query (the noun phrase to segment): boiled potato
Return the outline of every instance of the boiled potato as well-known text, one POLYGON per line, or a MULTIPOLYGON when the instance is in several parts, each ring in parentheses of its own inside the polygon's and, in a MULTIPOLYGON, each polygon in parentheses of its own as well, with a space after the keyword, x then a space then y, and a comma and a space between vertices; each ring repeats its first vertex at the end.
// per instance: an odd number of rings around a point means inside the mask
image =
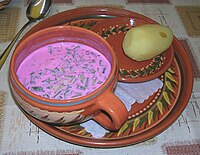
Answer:
POLYGON ((137 61, 141 61, 150 59, 160 54, 170 47, 171 43, 172 45, 173 38, 173 34, 170 28, 156 24, 147 24, 140 26, 131 28, 126 34, 123 41, 123 45, 122 46, 125 54, 132 59, 137 61))

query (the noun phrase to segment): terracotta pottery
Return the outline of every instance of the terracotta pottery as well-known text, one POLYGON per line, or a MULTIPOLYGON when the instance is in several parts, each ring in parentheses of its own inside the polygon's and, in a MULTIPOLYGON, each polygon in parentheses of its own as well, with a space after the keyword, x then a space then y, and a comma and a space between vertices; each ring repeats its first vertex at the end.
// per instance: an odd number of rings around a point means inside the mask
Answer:
MULTIPOLYGON (((163 87, 156 92, 141 104, 137 103, 137 102, 133 104, 131 109, 128 114, 128 119, 118 131, 109 131, 101 138, 95 138, 80 125, 69 125, 67 126, 63 125, 59 126, 44 122, 34 118, 34 117, 22 110, 28 119, 44 131, 53 136, 64 141, 79 145, 102 148, 120 147, 139 143, 149 139, 159 134, 168 128, 181 114, 187 105, 189 99, 192 91, 193 80, 191 63, 186 50, 182 46, 178 39, 174 36, 172 47, 174 50, 174 54, 169 52, 165 53, 168 60, 172 61, 171 65, 166 63, 169 68, 163 72, 162 68, 156 71, 162 71, 161 76, 153 74, 146 77, 146 79, 138 78, 132 78, 131 80, 137 79, 138 81, 142 80, 146 81, 156 77, 163 81, 163 87), (166 91, 170 96, 169 101, 166 97, 166 91), (168 89, 173 85, 173 92, 168 89), (151 117, 153 113, 153 118, 151 117)), ((98 7, 88 7, 69 10, 59 13, 44 20, 36 25, 27 32, 21 41, 22 41, 30 35, 42 29, 53 26, 60 25, 73 25, 93 30, 94 27, 97 31, 102 30, 106 25, 105 30, 110 23, 113 27, 113 23, 107 21, 120 17, 120 18, 133 19, 135 20, 135 26, 142 23, 156 23, 155 21, 138 13, 122 9, 100 6, 98 7), (98 25, 99 30, 96 29, 95 25, 102 23, 102 27, 98 25)), ((121 44, 121 42, 118 38, 118 34, 111 36, 116 42, 116 44, 121 44)), ((127 24, 126 20, 118 20, 120 21, 113 20, 121 26, 127 24)), ((121 58, 118 56, 119 64, 121 58)), ((116 45, 112 45, 114 49, 116 45)), ((128 78, 126 82, 130 82, 128 78)), ((108 101, 111 103, 112 99, 108 101)))
POLYGON ((16 100, 25 111, 34 117, 45 122, 57 124, 76 124, 87 120, 92 118, 98 122, 103 126, 109 130, 118 130, 123 124, 127 119, 128 113, 123 103, 113 94, 113 90, 116 85, 116 83, 118 76, 117 63, 115 55, 113 50, 109 44, 101 37, 92 31, 77 27, 73 26, 55 26, 36 32, 29 36, 18 44, 15 50, 11 60, 9 73, 9 77, 11 89, 16 100), (19 66, 25 58, 37 49, 46 45, 60 42, 71 42, 78 43, 89 46, 97 50, 103 54, 107 58, 111 65, 111 69, 110 74, 104 83, 100 87, 89 94, 81 97, 67 100, 48 99, 35 94, 30 91, 23 86, 20 82, 16 74, 19 66))
POLYGON ((137 61, 132 59, 125 55, 125 54, 122 47, 122 43, 124 39, 126 33, 130 28, 139 26, 142 25, 147 24, 149 23, 145 21, 140 19, 135 18, 117 17, 116 18, 110 19, 104 20, 106 21, 99 22, 92 27, 91 30, 95 32, 104 38, 113 48, 117 56, 119 65, 118 67, 119 69, 119 76, 118 80, 124 82, 141 82, 153 79, 160 76, 161 75, 170 67, 172 62, 174 58, 174 50, 173 46, 171 46, 165 51, 162 54, 158 55, 153 58, 149 60, 141 61, 137 61))

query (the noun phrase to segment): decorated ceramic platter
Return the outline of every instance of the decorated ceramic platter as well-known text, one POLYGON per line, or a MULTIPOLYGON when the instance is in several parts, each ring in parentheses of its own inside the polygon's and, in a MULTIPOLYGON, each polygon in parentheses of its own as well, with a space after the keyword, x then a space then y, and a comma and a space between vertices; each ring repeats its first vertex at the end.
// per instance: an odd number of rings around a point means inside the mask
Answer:
POLYGON ((122 44, 124 37, 127 31, 133 27, 136 27, 141 25, 148 24, 149 23, 145 21, 140 19, 134 18, 116 17, 118 18, 109 19, 98 23, 94 25, 91 29, 102 37, 109 42, 109 43, 113 48, 116 54, 118 59, 119 69, 119 81, 126 82, 141 82, 153 79, 159 76, 165 72, 170 66, 173 60, 174 56, 174 50, 172 46, 164 52, 161 54, 149 60, 143 61, 138 61, 131 59, 125 55, 123 51, 122 44))
MULTIPOLYGON (((92 147, 99 147, 103 148, 110 147, 118 147, 131 145, 150 139, 163 131, 171 125, 179 116, 185 108, 187 104, 191 94, 193 83, 191 64, 189 59, 187 53, 175 36, 172 46, 176 54, 168 68, 160 75, 156 77, 163 82, 163 86, 142 103, 134 103, 131 108, 128 119, 118 132, 112 132, 108 131, 102 138, 95 138, 80 125, 62 126, 58 126, 40 121, 27 114, 22 110, 27 117, 29 119, 44 131, 55 137, 67 142, 80 145, 92 147)), ((126 20, 133 19, 139 23, 155 23, 154 21, 142 15, 126 10, 107 7, 88 7, 84 8, 81 8, 65 11, 48 18, 38 24, 28 31, 24 38, 40 29, 56 25, 74 25, 90 29, 95 28, 96 31, 95 25, 104 21, 111 20, 115 18, 121 17, 126 20)), ((119 35, 113 35, 113 39, 119 35)), ((166 54, 166 59, 168 54, 166 54)))

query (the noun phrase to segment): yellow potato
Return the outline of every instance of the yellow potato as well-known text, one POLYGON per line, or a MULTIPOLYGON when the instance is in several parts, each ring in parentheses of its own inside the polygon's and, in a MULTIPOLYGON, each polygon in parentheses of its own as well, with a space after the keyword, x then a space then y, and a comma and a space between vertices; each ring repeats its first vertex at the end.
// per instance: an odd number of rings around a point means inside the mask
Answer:
POLYGON ((141 61, 150 59, 160 54, 169 48, 172 43, 173 39, 173 34, 170 28, 156 24, 148 24, 140 26, 131 28, 126 34, 123 41, 123 45, 122 46, 125 54, 132 59, 137 61, 141 61))

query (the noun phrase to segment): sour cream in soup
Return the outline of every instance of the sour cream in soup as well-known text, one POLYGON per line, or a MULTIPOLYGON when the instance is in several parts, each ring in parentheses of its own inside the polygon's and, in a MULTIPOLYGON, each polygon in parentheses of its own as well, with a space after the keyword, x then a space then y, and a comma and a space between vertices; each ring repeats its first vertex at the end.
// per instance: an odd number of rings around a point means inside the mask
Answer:
POLYGON ((25 88, 35 94, 45 98, 54 99, 59 100, 72 99, 84 96, 91 93, 100 87, 107 79, 111 71, 111 65, 104 55, 95 49, 85 45, 71 42, 65 42, 63 43, 56 43, 44 46, 36 50, 23 60, 19 67, 17 71, 17 75, 19 80, 25 88))

